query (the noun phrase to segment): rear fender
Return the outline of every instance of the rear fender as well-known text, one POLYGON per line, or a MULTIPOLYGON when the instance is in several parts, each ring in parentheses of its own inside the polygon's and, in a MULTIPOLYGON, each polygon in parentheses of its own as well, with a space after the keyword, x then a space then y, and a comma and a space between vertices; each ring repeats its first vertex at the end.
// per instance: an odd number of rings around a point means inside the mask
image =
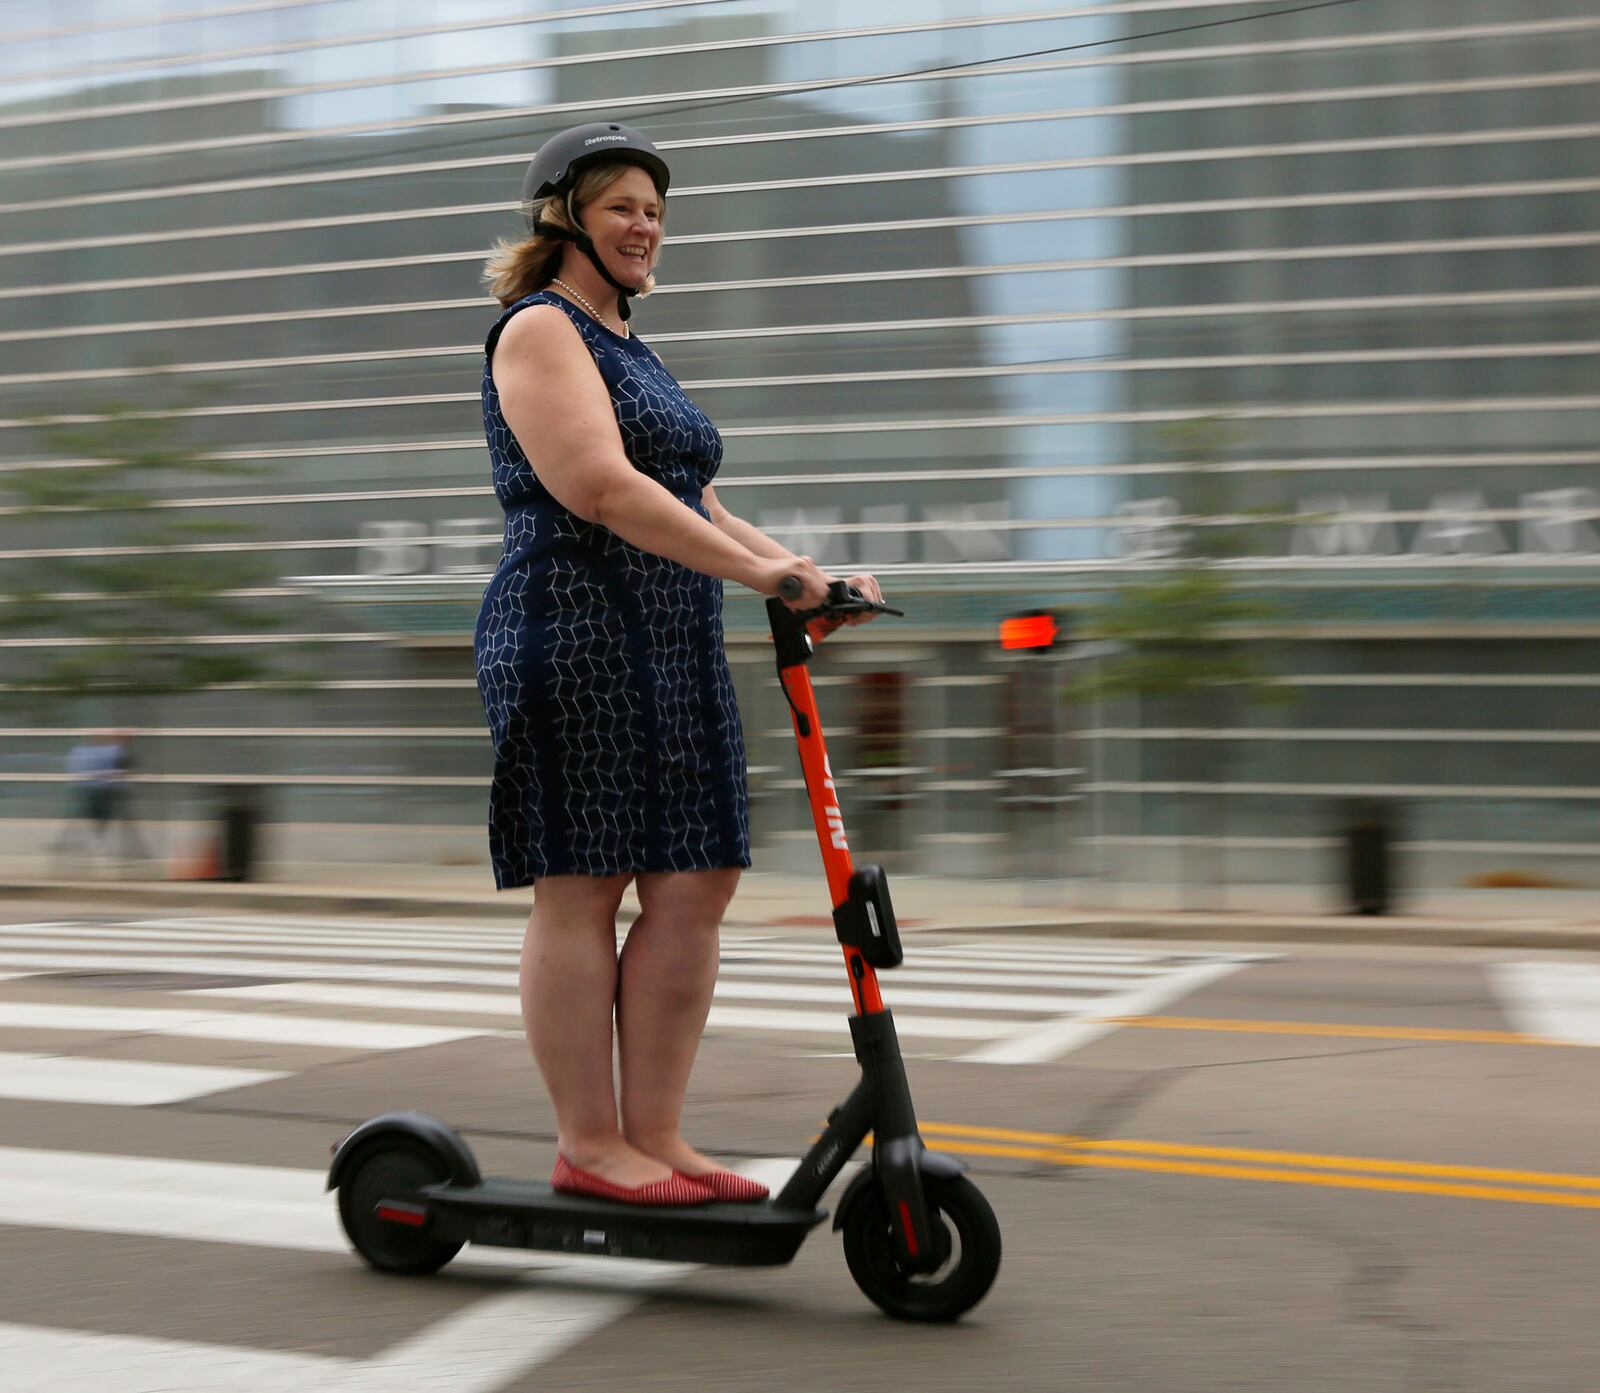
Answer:
POLYGON ((475 1158, 459 1134, 448 1124, 428 1114, 414 1111, 386 1113, 364 1122, 335 1145, 326 1188, 332 1191, 341 1184, 352 1157, 364 1146, 375 1139, 386 1137, 406 1137, 416 1140, 435 1152, 446 1162, 452 1183, 465 1186, 480 1185, 482 1179, 475 1158))

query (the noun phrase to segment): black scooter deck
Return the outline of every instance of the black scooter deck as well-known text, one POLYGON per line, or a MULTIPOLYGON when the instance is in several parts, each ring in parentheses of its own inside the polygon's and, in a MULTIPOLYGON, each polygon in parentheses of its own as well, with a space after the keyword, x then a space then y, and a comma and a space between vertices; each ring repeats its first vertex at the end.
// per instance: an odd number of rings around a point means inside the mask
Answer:
POLYGON ((620 1257, 749 1266, 780 1265, 790 1262, 810 1230, 827 1218, 826 1210, 777 1209, 770 1201, 758 1203, 718 1203, 687 1207, 634 1206, 554 1191, 545 1183, 490 1176, 477 1185, 440 1184, 426 1187, 405 1198, 426 1208, 428 1233, 442 1239, 494 1246, 620 1257))

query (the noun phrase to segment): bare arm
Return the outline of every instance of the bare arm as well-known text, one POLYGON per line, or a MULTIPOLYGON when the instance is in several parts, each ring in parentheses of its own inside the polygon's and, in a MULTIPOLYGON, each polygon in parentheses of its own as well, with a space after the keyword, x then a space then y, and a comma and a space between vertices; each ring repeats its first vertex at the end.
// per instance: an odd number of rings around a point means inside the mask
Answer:
MULTIPOLYGON (((714 524, 728 535, 740 541, 756 555, 793 561, 798 560, 793 553, 754 526, 730 513, 718 500, 712 487, 708 486, 703 491, 703 498, 714 524)), ((860 573, 849 578, 847 583, 870 599, 881 604, 883 600, 882 590, 876 578, 869 573, 860 573)), ((845 621, 852 625, 868 622, 877 615, 868 614, 855 616, 845 621)))
POLYGON ((735 516, 721 504, 712 487, 708 486, 703 490, 703 500, 713 522, 718 529, 742 544, 757 556, 775 559, 794 560, 795 554, 751 524, 735 516))
POLYGON ((799 574, 806 589, 802 603, 819 604, 827 582, 813 564, 778 566, 780 557, 754 551, 742 540, 719 529, 632 465, 627 457, 607 390, 578 334, 563 312, 551 306, 533 306, 517 314, 507 325, 496 347, 492 370, 505 418, 545 488, 567 509, 584 520, 604 526, 633 545, 714 577, 736 581, 771 596, 786 573, 799 574))

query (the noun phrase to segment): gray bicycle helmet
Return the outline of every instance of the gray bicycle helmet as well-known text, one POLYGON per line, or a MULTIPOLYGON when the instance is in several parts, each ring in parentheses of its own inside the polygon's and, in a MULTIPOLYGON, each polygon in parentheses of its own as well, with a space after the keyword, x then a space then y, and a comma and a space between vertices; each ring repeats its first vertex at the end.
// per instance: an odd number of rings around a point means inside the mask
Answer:
POLYGON ((533 209, 534 203, 553 194, 569 194, 583 168, 598 161, 622 161, 640 166, 649 173, 660 195, 665 196, 670 183, 670 170, 656 148, 641 132, 619 123, 599 122, 571 128, 549 138, 538 150, 523 179, 522 204, 531 232, 571 242, 586 254, 602 277, 619 292, 619 313, 625 322, 630 316, 629 298, 635 291, 616 280, 602 262, 586 232, 573 232, 539 220, 533 209))

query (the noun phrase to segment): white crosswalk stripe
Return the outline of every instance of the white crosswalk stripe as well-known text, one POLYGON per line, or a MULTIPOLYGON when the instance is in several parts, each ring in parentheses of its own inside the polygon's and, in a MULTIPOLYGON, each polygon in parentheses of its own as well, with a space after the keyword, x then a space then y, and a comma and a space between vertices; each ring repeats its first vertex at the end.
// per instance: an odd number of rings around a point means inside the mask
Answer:
POLYGON ((1600 1046, 1600 963, 1572 961, 1538 960, 1491 964, 1488 975, 1512 1028, 1528 1035, 1573 1045, 1600 1046))
POLYGON ((173 1103, 210 1093, 268 1082, 283 1077, 280 1072, 107 1059, 91 1059, 0 1051, 0 1099, 89 1103, 114 1106, 145 1106, 173 1103))
MULTIPOLYGON (((511 924, 219 915, 82 923, 58 921, 0 927, 0 967, 11 981, 109 987, 124 982, 206 1005, 202 1010, 0 999, 0 1030, 108 1032, 355 1050, 408 1049, 516 1030, 520 927, 511 924)), ((917 1054, 999 1064, 1036 1063, 1059 1057, 1111 1029, 1107 1018, 1146 1013, 1260 957, 1001 940, 969 943, 912 942, 909 963, 882 977, 899 1033, 917 1054)), ((755 1032, 840 1043, 852 1005, 838 946, 830 941, 775 933, 726 934, 708 1032, 755 1032)), ((174 1078, 174 1090, 203 1088, 203 1077, 174 1078)), ((46 1087, 41 1073, 27 1087, 46 1087)))
POLYGON ((253 1013, 204 1013, 188 1011, 0 1001, 0 1027, 46 1030, 72 1030, 170 1035, 177 1037, 379 1050, 420 1048, 473 1037, 480 1032, 467 1029, 253 1013))

